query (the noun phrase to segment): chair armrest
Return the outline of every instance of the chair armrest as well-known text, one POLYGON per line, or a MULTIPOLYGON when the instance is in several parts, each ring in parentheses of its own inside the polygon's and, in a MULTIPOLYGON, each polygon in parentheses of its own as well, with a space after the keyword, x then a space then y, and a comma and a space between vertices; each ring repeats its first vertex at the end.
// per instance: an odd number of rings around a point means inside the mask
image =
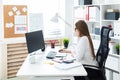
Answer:
POLYGON ((83 64, 84 67, 91 67, 99 69, 101 69, 97 66, 91 65, 83 64))

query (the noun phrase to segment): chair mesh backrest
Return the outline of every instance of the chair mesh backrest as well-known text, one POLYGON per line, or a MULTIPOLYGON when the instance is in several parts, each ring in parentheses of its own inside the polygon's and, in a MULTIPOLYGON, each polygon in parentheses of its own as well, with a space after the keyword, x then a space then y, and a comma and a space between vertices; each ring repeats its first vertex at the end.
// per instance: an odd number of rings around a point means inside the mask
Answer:
POLYGON ((107 58, 109 51, 109 33, 111 29, 112 28, 106 27, 103 26, 101 30, 101 40, 99 48, 97 52, 96 59, 100 68, 104 67, 105 66, 105 62, 107 58))

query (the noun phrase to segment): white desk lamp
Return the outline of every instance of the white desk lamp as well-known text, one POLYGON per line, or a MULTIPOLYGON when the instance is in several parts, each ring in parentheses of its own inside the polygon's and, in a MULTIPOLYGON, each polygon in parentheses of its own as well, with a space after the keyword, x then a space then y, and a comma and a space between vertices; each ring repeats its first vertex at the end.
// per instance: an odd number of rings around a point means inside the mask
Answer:
POLYGON ((71 24, 66 21, 59 15, 58 14, 57 12, 55 15, 55 17, 54 15, 51 19, 52 22, 58 23, 60 21, 57 19, 60 19, 66 24, 69 26, 73 26, 71 24))

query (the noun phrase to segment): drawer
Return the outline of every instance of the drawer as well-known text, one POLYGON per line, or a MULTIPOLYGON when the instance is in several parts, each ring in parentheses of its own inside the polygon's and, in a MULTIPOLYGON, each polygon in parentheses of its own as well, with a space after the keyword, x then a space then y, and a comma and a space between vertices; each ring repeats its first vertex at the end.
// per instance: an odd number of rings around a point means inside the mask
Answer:
POLYGON ((106 63, 105 67, 106 65, 106 67, 114 70, 119 71, 119 58, 111 56, 108 56, 106 63))

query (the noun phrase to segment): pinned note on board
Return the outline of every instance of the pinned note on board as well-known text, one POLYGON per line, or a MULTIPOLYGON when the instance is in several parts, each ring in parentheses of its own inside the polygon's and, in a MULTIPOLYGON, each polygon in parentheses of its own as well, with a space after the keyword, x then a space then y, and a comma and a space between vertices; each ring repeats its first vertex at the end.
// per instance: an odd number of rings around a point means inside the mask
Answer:
POLYGON ((15 15, 14 18, 14 23, 17 24, 26 24, 27 22, 27 16, 25 15, 15 15))
POLYGON ((6 25, 4 25, 8 28, 12 28, 14 25, 11 21, 10 23, 6 23, 6 25))
POLYGON ((19 11, 20 10, 16 11, 16 15, 20 15, 22 13, 19 11))
POLYGON ((15 12, 17 11, 17 7, 16 6, 11 9, 15 12))
POLYGON ((21 10, 24 12, 28 11, 27 10, 27 8, 25 7, 21 10))
POLYGON ((13 16, 13 12, 11 11, 9 11, 8 14, 9 16, 13 16))

